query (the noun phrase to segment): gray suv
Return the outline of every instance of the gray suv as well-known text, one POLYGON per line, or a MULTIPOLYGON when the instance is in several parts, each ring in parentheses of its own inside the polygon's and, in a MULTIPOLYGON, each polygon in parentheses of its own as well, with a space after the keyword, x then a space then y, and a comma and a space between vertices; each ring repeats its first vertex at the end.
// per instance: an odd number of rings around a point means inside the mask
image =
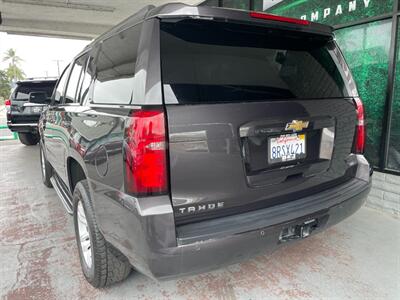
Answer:
POLYGON ((102 287, 127 278, 132 268, 154 278, 160 279, 206 271, 278 248, 284 244, 310 236, 339 222, 354 213, 363 205, 371 185, 371 169, 364 156, 365 138, 364 110, 351 74, 336 43, 330 27, 305 21, 260 13, 218 8, 169 4, 157 8, 147 7, 96 39, 73 60, 59 79, 50 104, 39 121, 42 173, 44 184, 55 188, 67 211, 73 215, 80 260, 85 277, 94 287, 102 287))

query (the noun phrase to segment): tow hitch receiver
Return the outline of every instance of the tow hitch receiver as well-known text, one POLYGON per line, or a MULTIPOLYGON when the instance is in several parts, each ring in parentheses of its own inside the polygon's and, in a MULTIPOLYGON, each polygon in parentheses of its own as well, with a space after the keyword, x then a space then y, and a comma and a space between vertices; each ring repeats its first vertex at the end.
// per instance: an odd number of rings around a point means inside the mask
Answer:
POLYGON ((283 229, 279 237, 280 242, 285 242, 301 238, 305 238, 309 236, 313 230, 314 231, 318 226, 318 220, 316 219, 310 219, 299 225, 291 225, 287 227, 283 228, 283 229))

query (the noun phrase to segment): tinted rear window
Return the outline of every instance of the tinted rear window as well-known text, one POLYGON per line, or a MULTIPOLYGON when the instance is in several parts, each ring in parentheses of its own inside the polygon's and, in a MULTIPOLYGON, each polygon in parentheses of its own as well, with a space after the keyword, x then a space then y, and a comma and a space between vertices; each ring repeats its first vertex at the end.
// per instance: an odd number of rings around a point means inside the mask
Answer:
POLYGON ((161 43, 162 75, 165 99, 166 103, 234 102, 269 100, 294 99, 336 98, 350 96, 345 86, 341 71, 338 69, 333 51, 335 44, 326 38, 303 33, 296 33, 279 30, 273 30, 262 27, 207 21, 184 20, 179 22, 161 22, 161 43))
POLYGON ((18 84, 14 94, 13 100, 26 100, 26 102, 29 98, 29 93, 32 92, 45 92, 48 98, 50 99, 55 85, 57 81, 53 81, 49 82, 43 82, 37 83, 39 82, 22 83, 18 84))

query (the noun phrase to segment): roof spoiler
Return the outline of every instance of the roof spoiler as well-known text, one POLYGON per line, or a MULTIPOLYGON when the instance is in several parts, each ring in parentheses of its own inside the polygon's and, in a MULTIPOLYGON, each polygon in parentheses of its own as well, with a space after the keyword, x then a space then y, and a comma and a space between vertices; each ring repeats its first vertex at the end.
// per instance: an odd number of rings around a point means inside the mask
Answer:
POLYGON ((259 12, 241 10, 217 7, 199 6, 192 6, 179 3, 173 3, 171 4, 166 4, 155 8, 149 11, 145 19, 157 17, 161 19, 176 18, 186 18, 229 21, 249 23, 275 28, 297 31, 312 33, 327 36, 332 36, 333 32, 333 27, 304 20, 285 17, 259 12))
POLYGON ((325 36, 333 36, 333 28, 329 26, 304 20, 290 18, 258 12, 207 6, 193 6, 180 3, 170 3, 156 7, 152 5, 150 5, 144 7, 136 13, 121 22, 106 32, 102 34, 85 47, 84 51, 88 50, 98 41, 106 38, 128 27, 141 22, 147 19, 153 18, 166 19, 183 19, 187 18, 196 19, 202 19, 220 21, 230 21, 239 23, 254 24, 271 28, 305 32, 325 36))

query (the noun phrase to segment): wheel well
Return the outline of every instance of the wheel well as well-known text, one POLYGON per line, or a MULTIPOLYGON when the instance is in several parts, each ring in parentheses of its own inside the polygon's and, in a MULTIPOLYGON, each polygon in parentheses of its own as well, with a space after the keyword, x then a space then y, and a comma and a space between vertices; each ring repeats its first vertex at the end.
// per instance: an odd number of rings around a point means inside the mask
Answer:
POLYGON ((78 162, 74 159, 69 157, 67 165, 68 167, 68 172, 70 184, 70 189, 73 194, 73 192, 75 187, 78 182, 86 178, 85 174, 82 168, 78 162))

